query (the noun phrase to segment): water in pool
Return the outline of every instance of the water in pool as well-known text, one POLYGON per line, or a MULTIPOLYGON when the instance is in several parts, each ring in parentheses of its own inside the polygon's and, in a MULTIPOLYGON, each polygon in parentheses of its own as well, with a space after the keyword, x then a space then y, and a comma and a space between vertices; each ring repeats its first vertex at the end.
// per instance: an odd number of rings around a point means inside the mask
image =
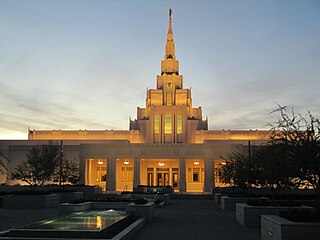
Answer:
POLYGON ((102 210, 98 211, 91 211, 77 212, 61 218, 51 220, 43 221, 39 223, 33 224, 22 228, 25 229, 38 229, 45 230, 68 231, 78 230, 95 231, 99 231, 124 218, 128 215, 125 212, 112 210, 102 210))

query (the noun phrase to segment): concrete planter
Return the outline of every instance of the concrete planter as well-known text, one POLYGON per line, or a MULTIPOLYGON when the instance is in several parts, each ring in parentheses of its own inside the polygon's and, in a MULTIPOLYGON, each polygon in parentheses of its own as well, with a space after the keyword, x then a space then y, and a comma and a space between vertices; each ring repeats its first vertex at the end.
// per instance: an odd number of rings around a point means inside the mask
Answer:
POLYGON ((228 211, 236 211, 236 204, 239 203, 245 203, 250 199, 259 199, 257 198, 253 198, 241 197, 237 197, 221 196, 221 208, 228 211))
POLYGON ((133 190, 134 193, 164 193, 169 195, 169 198, 171 198, 173 194, 174 190, 172 187, 148 186, 137 186, 139 187, 135 187, 133 190))
POLYGON ((214 196, 214 200, 216 204, 220 205, 221 203, 221 197, 224 196, 220 193, 215 193, 214 196))
POLYGON ((313 223, 305 222, 293 222, 275 215, 261 215, 261 240, 320 240, 320 222, 313 223))
POLYGON ((126 206, 131 203, 129 202, 83 202, 85 203, 73 204, 65 203, 59 205, 59 213, 62 214, 66 214, 78 211, 85 211, 91 209, 126 209, 126 206))
POLYGON ((252 206, 245 203, 237 203, 236 206, 236 218, 238 222, 239 222, 243 225, 249 227, 260 227, 261 223, 261 215, 272 215, 270 214, 278 215, 281 210, 292 210, 296 209, 297 210, 301 209, 312 210, 316 210, 315 208, 303 205, 299 207, 281 206, 252 206))
POLYGON ((131 203, 126 206, 126 212, 129 213, 146 218, 148 222, 152 221, 153 218, 155 214, 155 203, 153 202, 148 202, 144 204, 139 204, 131 203))
POLYGON ((138 198, 143 198, 147 199, 151 201, 155 200, 159 200, 165 203, 165 206, 168 202, 170 198, 169 195, 170 194, 156 194, 158 193, 152 194, 148 193, 148 194, 137 193, 133 193, 131 196, 131 197, 138 198))
POLYGON ((70 187, 70 189, 74 189, 78 192, 83 192, 85 201, 86 200, 91 200, 95 198, 96 194, 101 194, 102 192, 102 188, 97 186, 73 186, 75 187, 70 187))
POLYGON ((59 206, 59 214, 66 214, 78 211, 84 211, 90 209, 91 209, 91 202, 85 202, 83 203, 75 204, 71 204, 67 203, 61 204, 59 206))
POLYGON ((60 203, 66 203, 76 200, 83 199, 84 197, 84 193, 82 192, 56 192, 54 193, 59 195, 59 199, 60 203))
POLYGON ((7 195, 3 196, 3 208, 33 208, 44 208, 57 207, 59 204, 59 196, 56 194, 51 194, 47 195, 7 195))

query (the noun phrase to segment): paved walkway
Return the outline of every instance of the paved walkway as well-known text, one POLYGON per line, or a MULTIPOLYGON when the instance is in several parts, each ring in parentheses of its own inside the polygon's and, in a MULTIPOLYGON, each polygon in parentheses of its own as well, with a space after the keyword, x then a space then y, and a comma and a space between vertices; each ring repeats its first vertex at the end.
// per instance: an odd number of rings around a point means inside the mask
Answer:
POLYGON ((163 240, 165 239, 198 240, 260 240, 260 234, 259 229, 249 229, 244 227, 235 220, 235 212, 228 212, 223 210, 218 206, 214 204, 213 200, 183 199, 175 199, 170 201, 167 207, 159 209, 157 208, 156 217, 152 222, 147 224, 145 228, 141 229, 132 240, 163 240))
POLYGON ((58 215, 58 209, 56 206, 55 208, 39 209, 6 209, 0 208, 0 232, 6 230, 21 226, 35 222, 51 218, 57 217, 58 215))

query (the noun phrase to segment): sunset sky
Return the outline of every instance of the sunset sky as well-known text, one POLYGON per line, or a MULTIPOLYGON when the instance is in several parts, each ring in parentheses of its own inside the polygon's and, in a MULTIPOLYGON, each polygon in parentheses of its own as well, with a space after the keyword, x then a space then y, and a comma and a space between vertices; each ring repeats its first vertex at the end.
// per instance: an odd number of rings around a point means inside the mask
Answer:
POLYGON ((0 139, 27 139, 27 127, 34 129, 129 129, 129 117, 136 118, 136 107, 145 107, 146 88, 156 88, 156 75, 160 74, 160 62, 163 58, 168 24, 167 5, 173 8, 173 27, 177 58, 180 62, 180 72, 184 77, 184 88, 192 88, 193 107, 202 106, 204 118, 209 117, 209 129, 265 129, 267 123, 275 120, 278 116, 269 114, 278 104, 294 107, 296 111, 304 114, 308 110, 319 116, 320 108, 320 0, 218 0, 198 1, 178 0, 174 1, 124 0, 37 0, 0 0, 0 139))

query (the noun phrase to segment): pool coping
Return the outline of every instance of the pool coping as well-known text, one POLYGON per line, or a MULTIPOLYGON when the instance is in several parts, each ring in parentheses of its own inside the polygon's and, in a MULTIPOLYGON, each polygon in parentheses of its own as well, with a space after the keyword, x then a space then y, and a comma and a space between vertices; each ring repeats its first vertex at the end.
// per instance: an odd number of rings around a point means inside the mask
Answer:
MULTIPOLYGON (((147 222, 145 218, 140 218, 138 219, 112 238, 106 239, 104 240, 126 240, 130 239, 133 235, 137 231, 143 227, 146 223, 147 222)), ((19 239, 24 240, 35 240, 35 238, 33 237, 15 237, 5 236, 1 236, 2 235, 9 233, 11 229, 10 229, 0 232, 0 234, 0 239, 7 240, 19 239)), ((69 240, 79 240, 83 239, 90 240, 100 240, 105 238, 57 238, 46 238, 38 237, 40 238, 36 238, 36 240, 60 240, 64 239, 69 240)))

